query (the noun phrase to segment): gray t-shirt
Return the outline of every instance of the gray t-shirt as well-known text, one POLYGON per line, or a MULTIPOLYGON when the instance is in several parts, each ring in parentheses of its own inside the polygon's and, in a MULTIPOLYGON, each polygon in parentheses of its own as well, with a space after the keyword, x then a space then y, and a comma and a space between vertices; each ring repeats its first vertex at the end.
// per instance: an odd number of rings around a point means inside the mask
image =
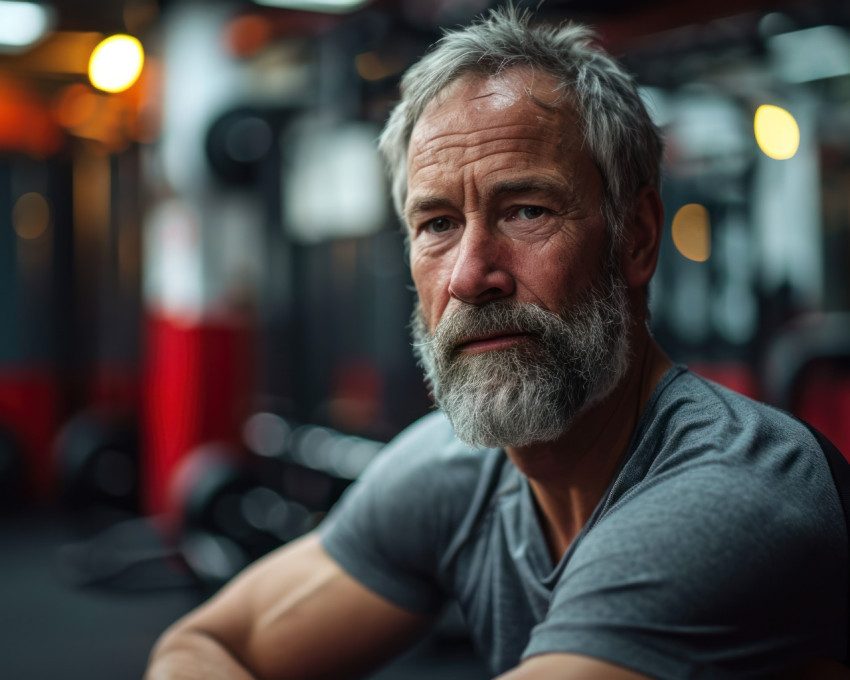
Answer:
POLYGON ((528 482, 500 449, 472 451, 458 441, 442 413, 430 414, 399 435, 346 494, 321 530, 324 549, 353 577, 398 606, 419 613, 436 613, 448 598, 457 599, 476 645, 494 674, 505 672, 526 657, 549 652, 584 653, 661 679, 763 677, 811 656, 844 658, 848 549, 842 512, 825 458, 810 433, 792 417, 711 383, 676 365, 661 380, 637 426, 623 461, 595 512, 558 564, 552 564, 528 482))

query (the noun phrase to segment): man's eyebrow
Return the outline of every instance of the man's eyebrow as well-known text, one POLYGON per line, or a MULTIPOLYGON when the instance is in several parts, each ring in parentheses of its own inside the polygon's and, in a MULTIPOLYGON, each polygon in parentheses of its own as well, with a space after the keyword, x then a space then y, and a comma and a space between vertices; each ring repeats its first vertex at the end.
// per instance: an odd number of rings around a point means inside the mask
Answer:
MULTIPOLYGON (((496 183, 486 191, 487 199, 505 195, 518 195, 535 193, 560 194, 568 197, 572 195, 570 188, 564 183, 543 177, 502 181, 496 183)), ((433 211, 446 210, 452 207, 453 203, 447 198, 440 196, 425 196, 418 198, 412 199, 405 210, 405 214, 408 219, 416 215, 433 211)))
POLYGON ((561 194, 569 195, 570 191, 568 186, 561 182, 546 178, 528 178, 530 179, 508 180, 494 184, 487 192, 489 198, 501 195, 524 194, 534 193, 561 194))
POLYGON ((432 211, 450 208, 452 204, 450 200, 446 198, 438 196, 427 196, 416 199, 413 199, 405 210, 405 215, 409 217, 414 215, 432 211))

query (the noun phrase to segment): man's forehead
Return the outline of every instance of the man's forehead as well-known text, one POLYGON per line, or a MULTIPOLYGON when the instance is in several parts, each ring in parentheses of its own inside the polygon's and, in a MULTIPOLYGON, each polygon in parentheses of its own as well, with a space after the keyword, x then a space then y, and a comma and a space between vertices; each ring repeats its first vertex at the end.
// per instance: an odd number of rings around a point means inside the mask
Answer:
POLYGON ((496 74, 469 73, 451 82, 425 107, 422 116, 437 114, 448 106, 455 104, 466 106, 472 105, 478 108, 504 109, 522 101, 530 99, 545 107, 560 107, 563 97, 559 81, 552 75, 528 66, 518 66, 503 70, 496 74))
POLYGON ((439 154, 455 152, 459 149, 466 149, 468 162, 477 154, 486 154, 518 145, 528 153, 542 144, 547 148, 572 149, 582 146, 581 124, 570 101, 562 95, 555 77, 547 73, 533 70, 529 67, 514 67, 495 75, 469 74, 452 83, 426 107, 413 129, 409 140, 407 162, 409 188, 410 174, 425 167, 434 166, 440 161, 439 154))
POLYGON ((514 125, 534 125, 554 143, 562 144, 564 135, 573 138, 578 119, 570 102, 563 96, 556 78, 545 72, 535 71, 529 67, 515 67, 493 75, 470 73, 451 83, 426 107, 414 126, 410 137, 408 163, 412 162, 415 155, 425 150, 432 151, 435 142, 439 146, 446 131, 452 129, 458 131, 465 126, 483 130, 495 124, 514 125))

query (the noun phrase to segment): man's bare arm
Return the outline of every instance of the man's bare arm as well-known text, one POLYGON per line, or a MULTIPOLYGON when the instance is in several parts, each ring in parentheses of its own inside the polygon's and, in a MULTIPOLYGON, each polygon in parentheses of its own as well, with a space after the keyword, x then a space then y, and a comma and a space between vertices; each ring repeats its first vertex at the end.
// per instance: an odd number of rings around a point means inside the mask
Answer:
POLYGON ((365 674, 398 653, 424 633, 434 620, 430 617, 413 614, 390 603, 367 589, 343 571, 322 549, 317 535, 309 535, 267 556, 248 569, 207 603, 179 621, 166 631, 152 652, 146 680, 193 680, 197 678, 230 680, 355 677, 365 674))
POLYGON ((598 659, 577 654, 551 653, 531 657, 512 670, 500 676, 495 680, 651 680, 646 676, 598 659))

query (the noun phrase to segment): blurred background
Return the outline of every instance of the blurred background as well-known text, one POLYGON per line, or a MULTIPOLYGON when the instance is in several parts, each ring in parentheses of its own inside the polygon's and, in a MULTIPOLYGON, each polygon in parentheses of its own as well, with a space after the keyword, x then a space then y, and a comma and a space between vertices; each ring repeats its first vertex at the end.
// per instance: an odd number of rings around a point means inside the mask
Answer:
MULTIPOLYGON (((374 143, 396 95, 399 76, 440 34, 497 4, 484 0, 233 0, 73 0, 3 2, 0 11, 0 677, 16 679, 139 678, 154 638, 173 620, 212 593, 250 561, 312 528, 387 440, 430 408, 409 347, 407 323, 413 301, 402 240, 374 143)), ((837 0, 776 1, 562 0, 534 3, 539 18, 590 22, 607 48, 637 76, 653 115, 668 137, 663 189, 668 221, 651 299, 654 333, 673 358, 743 393, 779 405, 818 426, 846 453, 850 443, 850 4, 837 0)), ((466 643, 463 627, 450 610, 432 638, 378 675, 382 678, 487 677, 466 643)))

